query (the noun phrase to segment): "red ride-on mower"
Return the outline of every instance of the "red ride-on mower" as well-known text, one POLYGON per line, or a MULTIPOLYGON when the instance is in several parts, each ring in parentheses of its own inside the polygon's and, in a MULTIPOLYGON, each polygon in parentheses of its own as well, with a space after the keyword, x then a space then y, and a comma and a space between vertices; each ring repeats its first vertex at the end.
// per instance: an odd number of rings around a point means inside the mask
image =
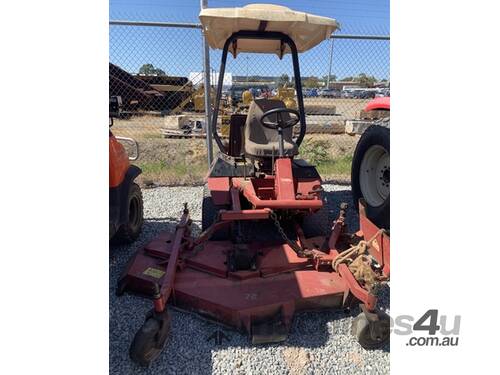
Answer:
POLYGON ((130 349, 132 359, 145 366, 158 356, 166 341, 170 327, 168 304, 196 312, 247 333, 254 344, 282 341, 286 339, 295 312, 305 310, 338 309, 360 303, 362 310, 352 329, 363 347, 375 348, 385 344, 389 338, 388 317, 376 309, 376 286, 389 277, 389 237, 372 224, 360 209, 360 232, 348 235, 344 221, 347 205, 341 205, 337 220, 330 221, 322 199, 322 181, 315 167, 296 157, 306 131, 306 124, 299 67, 298 52, 306 51, 330 36, 337 26, 336 20, 292 11, 285 7, 266 5, 253 5, 238 9, 205 9, 200 16, 210 47, 223 49, 215 107, 220 108, 224 72, 228 52, 254 52, 283 54, 291 52, 297 96, 298 111, 286 108, 281 100, 257 99, 251 103, 248 113, 231 115, 229 141, 224 144, 217 132, 217 110, 213 115, 211 126, 220 152, 212 164, 203 201, 202 233, 196 237, 191 236, 191 221, 187 204, 174 233, 164 232, 143 248, 132 259, 119 282, 118 293, 128 291, 145 295, 153 299, 153 308, 135 337, 130 349), (292 127, 301 124, 298 138, 293 137, 292 127))

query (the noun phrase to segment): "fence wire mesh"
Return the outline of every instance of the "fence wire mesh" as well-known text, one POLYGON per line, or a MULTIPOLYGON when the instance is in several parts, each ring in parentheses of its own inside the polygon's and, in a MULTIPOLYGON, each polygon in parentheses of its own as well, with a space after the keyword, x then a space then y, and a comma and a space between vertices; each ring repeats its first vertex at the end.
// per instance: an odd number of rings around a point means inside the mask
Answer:
MULTIPOLYGON (((179 27, 160 27, 156 25, 117 25, 112 21, 110 27, 109 95, 111 101, 120 104, 120 112, 114 120, 112 130, 115 135, 133 138, 139 143, 140 157, 135 163, 144 171, 139 181, 144 184, 172 185, 202 183, 207 171, 207 156, 205 138, 205 113, 203 79, 203 36, 196 24, 179 27)), ((337 37, 324 42, 299 56, 307 127, 307 134, 301 146, 299 156, 316 165, 324 180, 349 182, 352 156, 359 137, 355 132, 359 125, 373 120, 373 115, 364 113, 363 108, 370 99, 376 96, 389 95, 389 38, 370 39, 337 37)), ((246 113, 250 100, 266 97, 283 100, 287 107, 298 108, 291 55, 285 55, 281 60, 274 55, 240 53, 237 58, 228 57, 223 87, 223 107, 219 109, 219 132, 227 136, 226 122, 230 113, 246 113)), ((222 51, 210 50, 212 101, 215 95, 222 51)))

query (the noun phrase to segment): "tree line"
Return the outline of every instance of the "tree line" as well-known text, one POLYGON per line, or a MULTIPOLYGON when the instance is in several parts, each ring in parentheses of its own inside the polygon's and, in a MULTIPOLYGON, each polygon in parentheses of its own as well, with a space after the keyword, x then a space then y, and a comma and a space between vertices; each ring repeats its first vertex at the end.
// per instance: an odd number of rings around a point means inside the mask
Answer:
MULTIPOLYGON (((330 75, 329 82, 355 82, 363 87, 373 87, 375 83, 380 81, 375 76, 364 73, 361 73, 355 76, 348 76, 340 79, 335 75, 330 75)), ((302 77, 302 86, 305 88, 316 88, 325 85, 328 80, 328 74, 321 77, 314 76, 302 77)), ((139 70, 139 74, 144 75, 166 76, 165 71, 156 67, 152 64, 148 63, 141 66, 139 70)), ((294 79, 290 78, 287 74, 283 74, 277 78, 277 82, 278 86, 289 86, 294 85, 294 79)), ((259 81, 259 76, 249 76, 249 81, 259 81)), ((382 79, 380 82, 387 82, 387 79, 382 79)))

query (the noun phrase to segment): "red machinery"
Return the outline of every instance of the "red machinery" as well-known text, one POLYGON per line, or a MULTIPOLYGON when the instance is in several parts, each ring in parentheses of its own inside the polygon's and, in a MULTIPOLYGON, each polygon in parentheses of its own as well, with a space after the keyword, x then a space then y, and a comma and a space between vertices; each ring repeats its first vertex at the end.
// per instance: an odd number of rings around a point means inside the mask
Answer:
POLYGON ((365 113, 366 112, 374 110, 385 110, 389 111, 390 109, 390 97, 379 97, 371 100, 367 103, 364 109, 365 113))
MULTIPOLYGON (((130 138, 114 136, 110 129, 109 134, 109 237, 111 242, 116 244, 125 243, 132 243, 138 238, 142 229, 143 221, 143 201, 140 187, 134 181, 141 174, 141 169, 134 165, 130 164, 130 160, 137 160, 139 153, 139 148, 137 142, 130 138), (124 147, 120 142, 132 143, 135 148, 135 156, 129 156, 124 147)), ((113 117, 119 115, 121 109, 119 102, 116 97, 110 99, 109 107, 110 109, 110 128, 113 123, 113 117)))
MULTIPOLYGON (((196 237, 191 236, 191 221, 187 204, 174 233, 164 232, 143 248, 132 259, 119 282, 118 293, 129 291, 146 295, 153 299, 153 308, 135 337, 130 350, 132 359, 144 365, 149 364, 161 351, 166 341, 170 326, 167 303, 216 319, 249 334, 253 343, 279 342, 286 339, 295 312, 303 310, 338 309, 360 303, 363 311, 355 321, 353 329, 361 344, 367 348, 379 347, 387 342, 389 335, 387 316, 376 310, 377 299, 369 277, 379 281, 389 277, 389 235, 366 219, 362 205, 360 211, 360 231, 352 235, 347 233, 344 221, 347 205, 341 205, 337 220, 329 220, 322 198, 321 179, 315 167, 295 157, 306 131, 306 124, 300 78, 295 80, 299 111, 287 109, 281 100, 257 99, 251 104, 247 115, 231 115, 229 142, 223 143, 217 132, 217 110, 212 119, 213 135, 221 151, 212 164, 203 203, 202 233, 196 237), (293 139, 292 127, 300 122, 300 135, 293 139)), ((292 37, 284 32, 286 22, 270 17, 269 21, 259 20, 253 30, 233 30, 239 23, 227 22, 233 28, 224 42, 215 108, 219 108, 228 49, 234 52, 291 52, 295 77, 300 77, 297 45, 292 37)), ((336 26, 335 20, 309 15, 306 21, 310 32, 328 37, 336 26)), ((216 9, 203 10, 200 17, 205 27, 214 18, 220 17, 217 25, 223 28, 227 15, 219 16, 216 9)), ((260 18, 273 12, 281 13, 289 8, 272 6, 265 12, 259 12, 263 5, 245 7, 251 14, 254 9, 260 18)), ((321 39, 304 47, 305 38, 298 47, 303 51, 319 43, 321 39)), ((216 40, 206 35, 213 48, 219 46, 216 40)), ((204 30, 220 36, 220 32, 211 27, 204 30)), ((285 13, 284 21, 292 17, 285 13)))

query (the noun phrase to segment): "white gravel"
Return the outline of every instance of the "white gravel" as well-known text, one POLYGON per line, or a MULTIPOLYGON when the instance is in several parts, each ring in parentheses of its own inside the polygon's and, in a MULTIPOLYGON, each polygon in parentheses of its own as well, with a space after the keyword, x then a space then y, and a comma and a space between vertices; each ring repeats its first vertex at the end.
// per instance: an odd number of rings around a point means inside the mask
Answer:
MULTIPOLYGON (((146 312, 151 309, 151 301, 127 294, 117 298, 114 293, 117 280, 127 261, 138 247, 148 242, 162 230, 173 229, 180 215, 183 202, 188 202, 195 229, 201 226, 201 209, 202 187, 162 187, 143 191, 145 211, 145 221, 142 235, 136 243, 126 247, 111 247, 110 252, 110 374, 119 374, 293 374, 389 374, 389 345, 382 350, 370 351, 364 350, 350 334, 351 321, 358 311, 352 311, 351 315, 341 312, 320 312, 296 314, 288 340, 281 344, 252 346, 246 336, 201 319, 195 315, 172 310, 172 327, 170 339, 160 357, 147 369, 141 368, 129 359, 128 350, 135 333, 143 323, 146 312), (218 346, 207 338, 219 328, 229 339, 218 346)), ((349 186, 325 185, 331 208, 337 210, 340 202, 352 202, 349 186)), ((350 208, 348 215, 349 230, 357 230, 357 218, 350 208)), ((388 289, 384 294, 382 304, 388 310, 388 289)))

